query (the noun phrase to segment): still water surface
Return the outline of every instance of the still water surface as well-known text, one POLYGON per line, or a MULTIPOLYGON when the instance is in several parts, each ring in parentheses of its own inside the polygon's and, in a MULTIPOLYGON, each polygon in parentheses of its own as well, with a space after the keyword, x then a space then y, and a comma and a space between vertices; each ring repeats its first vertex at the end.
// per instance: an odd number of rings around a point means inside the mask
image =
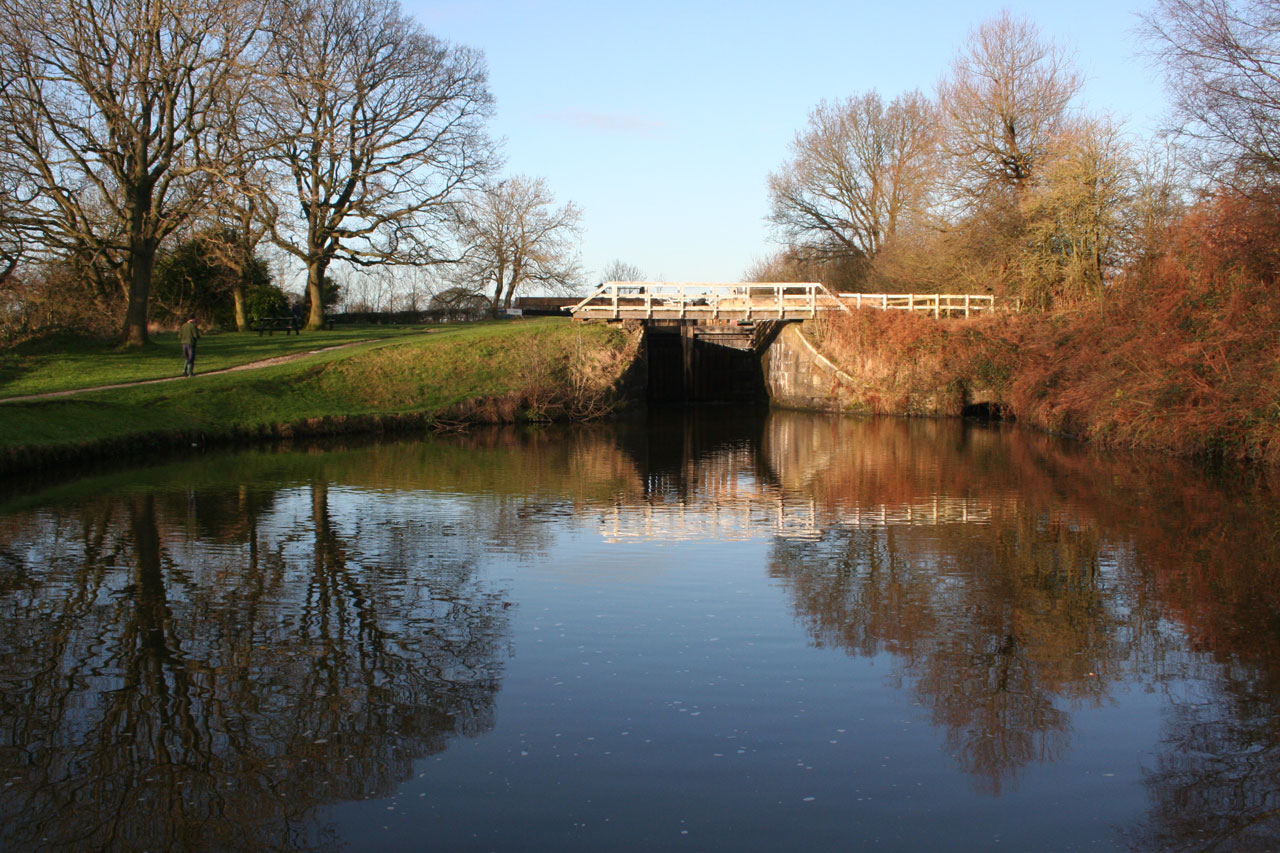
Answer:
POLYGON ((726 409, 592 428, 487 431, 423 441, 212 455, 7 496, 0 505, 0 848, 614 850, 1271 848, 1280 828, 1280 506, 1265 486, 1150 457, 1109 458, 1032 434, 947 422, 871 421, 726 409))

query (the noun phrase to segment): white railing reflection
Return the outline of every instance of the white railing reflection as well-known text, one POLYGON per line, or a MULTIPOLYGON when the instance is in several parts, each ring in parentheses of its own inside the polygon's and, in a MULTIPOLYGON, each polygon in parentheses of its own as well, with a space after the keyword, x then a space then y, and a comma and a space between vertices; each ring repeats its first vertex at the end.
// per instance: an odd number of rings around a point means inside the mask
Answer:
POLYGON ((638 540, 679 542, 709 539, 746 540, 763 537, 814 539, 833 526, 867 529, 901 526, 915 527, 960 524, 990 524, 993 514, 993 502, 937 495, 927 500, 896 505, 884 504, 838 508, 820 506, 814 499, 785 495, 775 488, 757 491, 737 489, 718 494, 700 493, 692 498, 668 501, 655 500, 636 505, 615 505, 599 513, 599 532, 607 542, 620 542, 638 540))

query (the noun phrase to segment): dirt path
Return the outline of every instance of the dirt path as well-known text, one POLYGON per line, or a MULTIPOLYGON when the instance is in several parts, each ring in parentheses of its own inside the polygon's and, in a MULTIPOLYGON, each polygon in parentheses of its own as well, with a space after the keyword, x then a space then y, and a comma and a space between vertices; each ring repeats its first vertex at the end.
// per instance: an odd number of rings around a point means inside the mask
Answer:
MULTIPOLYGON (((84 393, 179 381, 189 378, 182 375, 162 378, 142 380, 98 386, 80 388, 18 396, 0 398, 0 404, 63 397, 84 393)), ((320 353, 343 349, 365 343, 375 339, 366 339, 272 358, 205 372, 197 374, 204 376, 262 368, 292 361, 320 353)))

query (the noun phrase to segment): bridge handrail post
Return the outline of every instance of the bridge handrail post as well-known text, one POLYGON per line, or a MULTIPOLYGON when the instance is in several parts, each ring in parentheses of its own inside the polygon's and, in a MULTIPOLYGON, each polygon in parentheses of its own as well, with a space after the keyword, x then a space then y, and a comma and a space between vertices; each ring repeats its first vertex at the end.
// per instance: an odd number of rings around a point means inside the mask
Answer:
POLYGON ((971 294, 965 294, 964 311, 964 315, 966 318, 970 317, 970 308, 971 294))
POLYGON ((620 319, 619 302, 619 289, 615 283, 611 288, 612 294, 612 303, 613 319, 620 319))

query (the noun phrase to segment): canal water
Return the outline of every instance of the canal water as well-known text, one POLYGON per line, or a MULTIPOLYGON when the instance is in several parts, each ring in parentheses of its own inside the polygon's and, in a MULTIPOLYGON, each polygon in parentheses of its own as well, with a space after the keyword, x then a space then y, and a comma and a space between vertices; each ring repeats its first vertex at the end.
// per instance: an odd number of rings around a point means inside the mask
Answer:
POLYGON ((1280 834, 1280 507, 1258 474, 1211 472, 1153 456, 1106 456, 1025 431, 945 421, 864 420, 709 408, 605 426, 485 431, 408 441, 212 453, 35 488, 12 485, 0 504, 0 849, 707 850, 1272 848, 1280 834))

